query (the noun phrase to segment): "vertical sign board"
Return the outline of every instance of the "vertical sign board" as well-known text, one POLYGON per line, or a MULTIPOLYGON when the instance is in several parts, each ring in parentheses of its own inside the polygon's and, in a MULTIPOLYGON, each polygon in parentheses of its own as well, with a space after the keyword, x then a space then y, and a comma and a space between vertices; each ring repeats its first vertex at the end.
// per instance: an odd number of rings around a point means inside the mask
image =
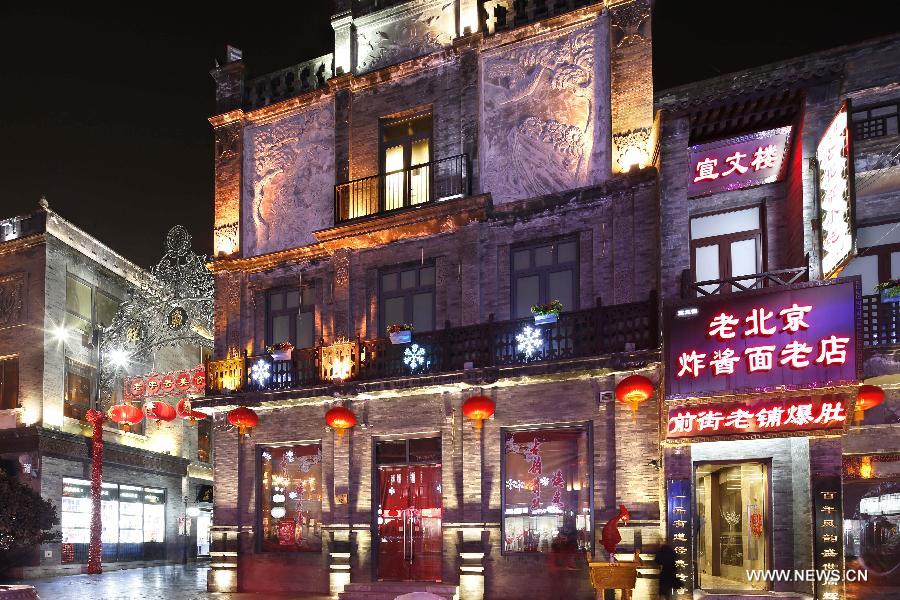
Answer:
POLYGON ((841 600, 843 596, 843 574, 844 570, 843 547, 843 527, 841 493, 841 478, 836 477, 818 477, 814 479, 813 490, 814 530, 814 567, 823 577, 817 577, 816 586, 816 600, 841 600))
POLYGON ((680 600, 693 598, 693 554, 692 550, 693 530, 691 515, 690 483, 688 479, 668 479, 667 484, 667 543, 674 550, 676 558, 676 587, 674 597, 680 600))
POLYGON ((855 251, 855 183, 853 150, 849 126, 850 100, 846 99, 843 103, 823 135, 816 149, 817 189, 822 269, 823 277, 828 278, 835 277, 852 257, 855 251))

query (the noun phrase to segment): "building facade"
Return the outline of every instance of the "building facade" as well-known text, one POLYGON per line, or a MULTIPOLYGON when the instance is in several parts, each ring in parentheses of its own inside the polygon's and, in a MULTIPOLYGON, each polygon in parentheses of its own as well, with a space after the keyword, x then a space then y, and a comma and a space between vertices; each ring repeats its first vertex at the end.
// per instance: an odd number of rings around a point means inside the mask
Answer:
MULTIPOLYGON (((84 415, 94 406, 98 383, 98 346, 94 330, 111 326, 122 301, 147 282, 149 274, 56 214, 42 199, 40 208, 31 214, 0 221, 0 412, 0 456, 11 473, 56 505, 63 542, 35 547, 17 574, 22 577, 83 572, 86 563, 90 520, 90 445, 84 437, 92 434, 84 415)), ((124 568, 197 557, 197 526, 184 533, 186 504, 200 509, 199 496, 212 494, 211 422, 191 429, 180 420, 157 425, 147 420, 129 431, 109 420, 104 426, 103 561, 105 568, 124 568)), ((112 404, 122 400, 122 377, 152 369, 161 372, 204 362, 198 345, 162 349, 152 365, 132 363, 111 382, 112 404)), ((205 507, 211 514, 211 497, 206 497, 205 507)))

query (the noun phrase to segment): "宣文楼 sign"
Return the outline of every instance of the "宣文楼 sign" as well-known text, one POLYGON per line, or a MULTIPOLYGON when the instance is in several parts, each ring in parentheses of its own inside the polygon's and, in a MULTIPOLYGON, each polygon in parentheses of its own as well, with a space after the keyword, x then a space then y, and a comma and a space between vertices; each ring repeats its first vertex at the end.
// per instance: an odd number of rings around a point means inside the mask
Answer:
POLYGON ((670 399, 761 392, 788 389, 818 388, 854 384, 860 379, 861 369, 857 316, 861 301, 859 277, 705 297, 694 302, 667 306, 665 313, 666 396, 670 399))
POLYGON ((850 101, 846 99, 824 133, 816 149, 817 183, 822 270, 823 276, 827 278, 837 275, 853 255, 855 243, 854 230, 854 208, 855 202, 854 165, 849 123, 850 101))
POLYGON ((688 197, 695 197, 725 191, 733 190, 780 181, 785 174, 792 129, 791 125, 779 128, 697 145, 689 148, 691 169, 688 185, 688 197))

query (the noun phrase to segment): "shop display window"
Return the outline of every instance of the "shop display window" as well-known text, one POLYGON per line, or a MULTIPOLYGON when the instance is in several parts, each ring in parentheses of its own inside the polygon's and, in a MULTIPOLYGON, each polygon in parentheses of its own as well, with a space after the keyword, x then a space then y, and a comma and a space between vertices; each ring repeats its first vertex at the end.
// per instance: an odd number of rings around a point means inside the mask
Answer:
POLYGON ((260 543, 262 551, 322 551, 322 483, 321 444, 297 444, 287 446, 263 446, 259 448, 260 474, 260 543))
POLYGON ((696 468, 696 498, 697 558, 700 589, 712 590, 766 589, 766 581, 749 581, 746 571, 766 569, 770 531, 768 512, 768 471, 766 463, 752 462, 735 463, 697 463, 696 468))
POLYGON ((588 429, 584 427, 561 427, 520 431, 504 431, 503 474, 503 548, 504 552, 549 553, 553 552, 568 553, 591 550, 592 540, 591 464, 588 429))

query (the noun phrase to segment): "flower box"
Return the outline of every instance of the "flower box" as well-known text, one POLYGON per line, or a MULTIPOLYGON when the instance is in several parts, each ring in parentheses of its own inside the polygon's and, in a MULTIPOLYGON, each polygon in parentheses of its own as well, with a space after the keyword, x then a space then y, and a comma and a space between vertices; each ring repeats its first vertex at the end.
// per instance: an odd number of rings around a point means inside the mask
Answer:
POLYGON ((266 348, 267 353, 276 361, 286 361, 291 360, 294 347, 290 342, 285 341, 266 348))
POLYGON ((269 353, 273 360, 278 361, 286 361, 291 360, 292 350, 279 350, 269 353))
POLYGON ((399 345, 400 344, 407 344, 411 342, 411 330, 400 330, 389 334, 392 345, 393 344, 399 345))
POLYGON ((558 320, 558 314, 554 312, 543 314, 534 314, 534 319, 535 325, 540 325, 556 323, 558 320))
POLYGON ((880 290, 880 298, 882 303, 896 303, 900 302, 900 287, 893 287, 880 290))
POLYGON ((537 304, 531 307, 531 311, 534 317, 534 321, 536 325, 551 324, 557 322, 559 314, 563 309, 562 303, 558 300, 554 300, 545 304, 537 304))

